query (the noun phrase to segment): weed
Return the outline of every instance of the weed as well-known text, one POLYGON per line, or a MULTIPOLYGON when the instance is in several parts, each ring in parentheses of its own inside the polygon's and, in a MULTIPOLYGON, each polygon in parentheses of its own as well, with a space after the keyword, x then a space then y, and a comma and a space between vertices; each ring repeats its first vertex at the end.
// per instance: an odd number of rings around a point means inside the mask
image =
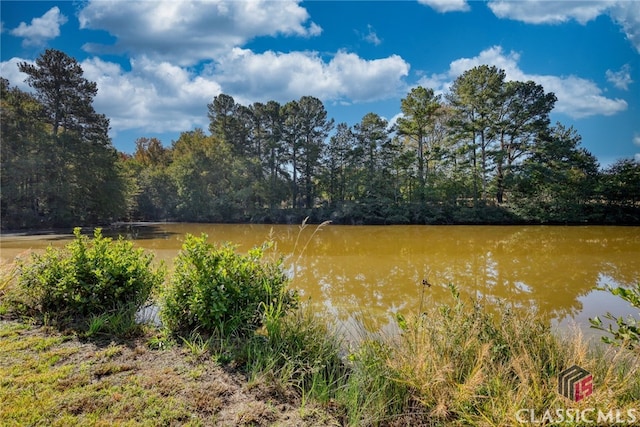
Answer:
POLYGON ((188 338, 180 337, 184 346, 188 349, 192 356, 197 360, 199 360, 208 353, 210 352, 210 341, 204 339, 198 332, 192 331, 188 338))
POLYGON ((337 335, 328 330, 323 319, 315 315, 307 308, 301 308, 294 312, 288 312, 277 302, 265 307, 265 326, 245 347, 248 373, 250 377, 257 378, 266 374, 283 388, 294 387, 305 400, 310 398, 327 403, 333 396, 346 372, 340 356, 340 340, 337 335))
POLYGON ((97 315, 92 315, 88 321, 88 325, 86 333, 87 337, 93 337, 104 331, 107 321, 106 316, 108 315, 102 314, 97 315))
POLYGON ((7 262, 0 259, 0 316, 6 315, 10 313, 21 314, 27 311, 24 302, 26 298, 23 290, 16 285, 19 271, 17 264, 23 258, 29 254, 29 251, 24 251, 16 257, 15 262, 7 262))
MULTIPOLYGON (((316 227, 310 237, 309 237, 300 251, 296 260, 297 261, 302 257, 307 248, 309 244, 313 239, 316 233, 322 230, 325 226, 330 224, 333 221, 327 220, 316 226, 316 227)), ((310 217, 305 217, 302 223, 299 227, 299 231, 297 235, 291 255, 294 256, 297 250, 299 244, 300 238, 304 231, 308 226, 307 222, 310 217)))
POLYGON ((176 343, 171 336, 169 331, 165 328, 161 328, 153 332, 155 333, 149 337, 146 344, 150 349, 155 350, 162 350, 170 348, 176 343))
POLYGON ((135 306, 124 306, 124 307, 105 313, 95 314, 91 315, 87 322, 87 328, 84 334, 87 338, 96 337, 103 335, 111 335, 123 338, 136 336, 141 334, 144 326, 137 322, 135 318, 135 306))

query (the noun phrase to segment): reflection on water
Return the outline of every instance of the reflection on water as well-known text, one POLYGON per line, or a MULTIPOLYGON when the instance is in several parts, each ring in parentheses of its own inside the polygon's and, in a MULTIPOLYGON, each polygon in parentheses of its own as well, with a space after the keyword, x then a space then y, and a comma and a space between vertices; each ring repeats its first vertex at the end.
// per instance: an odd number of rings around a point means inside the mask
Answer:
MULTIPOLYGON (((373 317, 371 328, 382 328, 386 323, 390 312, 416 312, 420 309, 422 291, 427 295, 423 304, 434 304, 447 299, 449 282, 458 286, 463 297, 480 297, 492 300, 500 299, 524 308, 538 311, 567 326, 571 319, 584 325, 588 318, 609 311, 625 315, 633 312, 624 302, 594 288, 603 285, 632 285, 640 281, 640 227, 447 226, 326 226, 317 231, 313 224, 301 231, 299 226, 273 225, 154 224, 146 226, 120 228, 120 233, 134 239, 138 246, 155 251, 158 258, 171 262, 179 249, 186 233, 207 233, 211 241, 230 241, 245 251, 270 239, 274 241, 278 253, 284 255, 294 288, 344 322, 349 322, 363 313, 373 317), (423 290, 423 279, 431 285, 423 290)), ((40 249, 50 245, 64 245, 72 236, 49 235, 31 236, 4 235, 0 240, 3 259, 10 259, 26 249, 40 249)))

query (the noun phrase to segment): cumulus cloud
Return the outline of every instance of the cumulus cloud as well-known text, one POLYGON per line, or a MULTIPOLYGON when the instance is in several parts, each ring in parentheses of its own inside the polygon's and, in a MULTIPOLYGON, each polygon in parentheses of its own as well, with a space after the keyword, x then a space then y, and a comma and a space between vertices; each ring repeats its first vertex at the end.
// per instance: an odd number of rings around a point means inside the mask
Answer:
POLYGON ((640 147, 640 133, 635 133, 633 137, 633 143, 638 146, 640 147))
POLYGON ((25 38, 22 42, 23 46, 38 46, 42 45, 48 40, 58 37, 60 34, 60 26, 67 22, 67 17, 63 15, 58 7, 53 7, 42 16, 37 18, 33 18, 30 25, 22 21, 18 27, 10 31, 10 34, 18 37, 25 38))
POLYGON ((234 47, 240 46, 257 36, 291 35, 309 37, 319 35, 322 30, 317 24, 309 21, 309 13, 294 0, 271 1, 267 0, 228 1, 221 0, 191 1, 95 1, 90 1, 78 14, 81 28, 105 30, 117 38, 115 45, 86 44, 83 48, 90 53, 127 52, 134 56, 143 54, 152 58, 171 61, 184 65, 194 64, 201 60, 212 60, 234 47))
POLYGON ((634 81, 631 79, 630 68, 629 64, 625 64, 619 71, 615 72, 608 69, 605 74, 608 81, 613 84, 617 88, 626 91, 631 83, 634 81))
POLYGON ((220 85, 211 78, 195 75, 184 68, 161 61, 156 61, 142 57, 131 61, 131 71, 124 71, 120 65, 95 58, 85 60, 81 64, 86 78, 97 83, 98 93, 94 101, 95 109, 110 118, 112 128, 116 131, 131 129, 140 129, 150 132, 184 131, 196 127, 206 127, 207 122, 206 111, 206 104, 212 101, 213 97, 221 93, 220 85))
POLYGON ((432 88, 439 93, 443 93, 447 91, 455 79, 469 69, 483 64, 491 65, 504 70, 508 81, 527 81, 531 80, 543 86, 546 92, 554 92, 558 100, 555 106, 555 111, 577 119, 597 115, 609 116, 618 113, 627 109, 627 102, 621 99, 613 99, 605 97, 602 91, 593 81, 576 76, 562 76, 529 74, 520 69, 518 62, 521 56, 515 52, 504 53, 500 46, 495 46, 481 52, 478 56, 471 58, 460 58, 450 63, 449 70, 441 74, 435 74, 423 77, 418 84, 432 88))
MULTIPOLYGON (((114 132, 135 129, 151 132, 182 131, 207 125, 206 106, 217 95, 224 92, 233 96, 239 103, 248 104, 259 101, 276 100, 283 103, 307 95, 315 96, 326 102, 331 101, 352 103, 372 101, 397 96, 406 89, 404 79, 409 73, 409 64, 397 55, 367 61, 356 54, 340 51, 327 61, 315 52, 278 53, 274 52, 256 53, 246 49, 236 48, 216 62, 208 64, 197 74, 187 67, 145 56, 130 59, 130 71, 117 64, 94 57, 80 62, 86 79, 97 82, 98 93, 94 101, 95 110, 109 117, 114 132)), ((1 64, 2 74, 14 85, 23 81, 26 76, 19 72, 16 65, 22 59, 14 58, 1 64)), ((21 88, 28 89, 23 83, 21 88)))
POLYGON ((533 24, 554 24, 563 23, 573 19, 584 25, 588 22, 594 19, 606 11, 611 5, 611 1, 588 0, 578 1, 556 1, 552 2, 541 0, 523 0, 516 2, 504 0, 491 0, 487 5, 497 17, 511 19, 533 24))
POLYGON ((383 99, 398 95, 404 88, 403 78, 407 76, 409 71, 409 64, 400 57, 395 55, 380 59, 366 60, 355 54, 342 51, 338 52, 326 63, 317 52, 302 52, 280 53, 269 51, 262 53, 256 53, 246 49, 236 48, 218 63, 214 69, 218 80, 228 93, 237 94, 247 100, 273 100, 284 101, 298 98, 305 95, 315 96, 325 101, 335 101, 362 102, 383 99))
POLYGON ((426 5, 441 13, 451 12, 456 11, 466 11, 471 10, 466 0, 418 0, 419 3, 426 5))
POLYGON ((533 24, 558 24, 573 20, 583 25, 603 14, 609 15, 622 29, 631 43, 640 53, 640 3, 628 0, 587 0, 565 1, 523 0, 518 1, 502 0, 490 0, 488 6, 497 17, 516 20, 533 24))
POLYGON ((4 78, 8 80, 12 86, 16 87, 23 91, 28 92, 34 92, 25 82, 27 75, 19 71, 18 67, 18 63, 25 62, 34 65, 36 61, 20 58, 15 57, 6 61, 0 62, 0 75, 4 78))
MULTIPOLYGON (((86 79, 96 82, 98 91, 93 104, 96 111, 109 117, 113 132, 135 129, 139 129, 147 132, 178 132, 194 128, 207 126, 206 106, 214 97, 222 92, 219 84, 211 77, 197 76, 185 69, 165 62, 157 62, 144 57, 131 61, 131 68, 128 72, 118 64, 95 58, 86 59, 80 63, 86 79)), ((24 81, 27 75, 18 70, 17 63, 25 61, 29 63, 35 62, 19 58, 13 58, 0 64, 0 73, 14 86, 28 92, 34 92, 24 81)))

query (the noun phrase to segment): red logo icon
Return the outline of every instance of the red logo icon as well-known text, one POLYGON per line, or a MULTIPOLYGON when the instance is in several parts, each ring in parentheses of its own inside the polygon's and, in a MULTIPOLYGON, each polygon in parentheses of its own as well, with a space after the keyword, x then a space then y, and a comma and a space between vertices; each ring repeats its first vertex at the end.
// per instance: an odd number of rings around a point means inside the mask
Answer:
POLYGON ((558 381, 558 392, 563 396, 573 401, 577 402, 589 396, 593 393, 593 378, 590 373, 577 365, 573 365, 559 374, 558 381))

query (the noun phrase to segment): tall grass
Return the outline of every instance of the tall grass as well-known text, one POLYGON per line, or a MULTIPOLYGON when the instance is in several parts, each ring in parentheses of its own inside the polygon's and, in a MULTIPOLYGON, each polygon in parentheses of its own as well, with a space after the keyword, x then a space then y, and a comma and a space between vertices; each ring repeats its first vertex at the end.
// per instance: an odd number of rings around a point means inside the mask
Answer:
POLYGON ((302 247, 298 253, 298 249, 299 245, 301 244, 300 239, 304 231, 308 226, 307 220, 308 221, 309 217, 305 217, 302 223, 299 227, 299 231, 296 238, 291 254, 294 258, 297 251, 299 256, 295 259, 296 263, 303 255, 307 248, 309 244, 313 239, 315 235, 323 229, 327 225, 332 224, 330 220, 325 221, 316 226, 312 234, 308 238, 302 247))
POLYGON ((308 309, 287 314, 267 310, 265 328, 247 349, 247 365, 253 379, 267 381, 282 391, 293 387, 304 400, 309 398, 326 405, 344 425, 360 426, 379 425, 444 425, 512 426, 518 424, 517 413, 523 408, 542 415, 545 411, 591 409, 603 412, 637 410, 640 391, 640 360, 636 353, 623 349, 609 348, 587 341, 577 330, 566 339, 553 333, 548 323, 530 312, 517 310, 503 304, 490 307, 479 301, 466 301, 452 288, 451 301, 440 305, 427 304, 423 313, 397 318, 400 333, 396 335, 370 334, 363 328, 359 342, 351 350, 335 331, 329 330, 322 319, 308 309), (595 389, 593 396, 578 403, 569 401, 557 393, 559 372, 576 363, 593 374, 595 389))
MULTIPOLYGON (((454 286, 450 286, 451 300, 436 305, 424 297, 428 285, 425 281, 421 295, 420 311, 406 316, 397 315, 398 334, 369 333, 363 325, 355 344, 341 338, 340 334, 326 326, 327 321, 308 309, 285 313, 275 304, 264 308, 265 326, 245 349, 246 365, 254 381, 267 381, 281 389, 295 388, 305 402, 309 397, 323 404, 345 425, 447 425, 510 426, 518 424, 517 411, 526 409, 538 415, 550 410, 591 408, 605 412, 634 410, 640 412, 637 401, 640 394, 640 359, 637 354, 624 349, 606 348, 588 341, 576 330, 567 337, 561 337, 552 331, 549 321, 541 318, 534 312, 512 307, 507 304, 477 300, 464 300, 454 286), (593 374, 595 387, 594 396, 577 403, 569 401, 558 394, 558 374, 575 363, 593 374)), ((294 260, 300 257, 309 243, 301 244, 299 235, 294 246, 303 248, 294 254, 294 260)), ((308 226, 303 222, 300 233, 308 226)))
POLYGON ((640 360, 634 352, 591 345, 576 331, 569 339, 561 338, 552 332, 548 323, 530 312, 516 310, 504 305, 490 308, 478 301, 463 301, 454 287, 450 304, 431 305, 422 313, 408 317, 398 316, 401 334, 364 340, 350 357, 351 365, 344 389, 338 396, 349 415, 348 420, 350 425, 483 425, 506 426, 519 424, 516 415, 519 410, 525 408, 540 414, 548 410, 572 408, 593 408, 597 411, 640 409, 637 404, 640 393, 640 360), (594 374, 595 390, 593 397, 579 403, 570 402, 557 393, 558 373, 575 363, 594 374))
POLYGON ((265 325, 249 343, 245 349, 246 353, 247 369, 253 380, 265 379, 265 376, 277 386, 283 388, 292 387, 297 390, 303 399, 311 398, 326 403, 333 398, 336 390, 346 373, 340 354, 340 338, 334 332, 330 331, 323 320, 319 318, 307 307, 302 307, 294 312, 288 313, 281 312, 277 305, 273 305, 265 311, 265 325))
POLYGON ((14 263, 10 263, 0 259, 0 298, 5 296, 8 293, 17 274, 16 267, 14 263))
POLYGON ((20 260, 29 256, 30 251, 26 250, 16 256, 15 260, 11 262, 0 259, 0 315, 4 315, 10 312, 19 312, 24 310, 24 305, 22 302, 24 299, 24 292, 17 285, 17 280, 19 273, 18 265, 17 264, 20 260))

